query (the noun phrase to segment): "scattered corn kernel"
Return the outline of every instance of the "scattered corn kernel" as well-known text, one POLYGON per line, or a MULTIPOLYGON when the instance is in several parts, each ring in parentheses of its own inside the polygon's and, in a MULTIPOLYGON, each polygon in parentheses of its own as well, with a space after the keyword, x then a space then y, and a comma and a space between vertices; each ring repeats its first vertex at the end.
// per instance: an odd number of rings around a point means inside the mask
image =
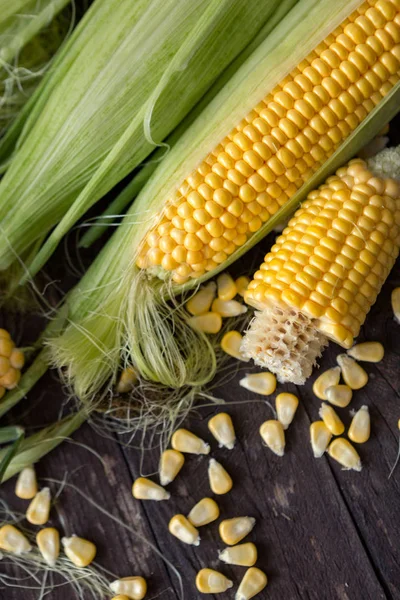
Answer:
POLYGON ((217 277, 218 298, 221 300, 226 301, 232 300, 237 294, 237 289, 234 281, 230 275, 226 273, 223 273, 217 277))
POLYGON ((329 430, 333 435, 340 435, 344 432, 345 428, 343 423, 337 414, 333 407, 326 403, 323 403, 319 411, 319 415, 329 430))
POLYGON ((224 352, 229 355, 235 358, 243 361, 247 363, 250 359, 244 357, 240 349, 243 337, 238 331, 232 330, 224 334, 221 341, 221 347, 224 352))
POLYGON ((31 524, 38 525, 44 525, 48 521, 50 512, 51 504, 51 497, 50 490, 47 486, 37 493, 31 502, 26 512, 26 518, 31 524))
POLYGON ((323 372, 315 381, 313 385, 313 392, 319 399, 323 400, 327 400, 326 394, 326 390, 330 387, 339 384, 340 378, 340 367, 334 367, 323 372))
POLYGON ((110 584, 110 588, 112 592, 120 594, 117 598, 126 598, 130 600, 142 600, 145 596, 147 592, 147 583, 144 578, 139 576, 129 577, 123 578, 116 580, 110 584))
POLYGON ((326 390, 326 398, 329 403, 336 406, 343 408, 347 406, 350 402, 352 398, 352 390, 349 386, 342 384, 331 386, 326 390))
POLYGON ((144 500, 153 500, 157 501, 168 500, 170 497, 170 493, 161 486, 154 482, 148 479, 143 477, 139 477, 133 484, 132 491, 133 496, 137 499, 144 500))
POLYGON ((0 549, 17 555, 20 555, 31 551, 32 547, 29 542, 25 535, 14 526, 9 524, 1 527, 0 530, 0 549))
POLYGON ((218 558, 223 562, 233 565, 250 567, 256 563, 258 556, 257 549, 254 543, 249 542, 249 543, 240 544, 235 546, 225 548, 223 551, 219 552, 218 558))
POLYGON ((219 533, 221 538, 224 543, 230 546, 233 546, 237 544, 251 532, 255 525, 255 518, 249 517, 238 517, 222 521, 219 526, 219 533))
POLYGON ((195 316, 201 315, 206 313, 209 311, 216 294, 217 286, 215 282, 210 282, 203 287, 189 299, 186 305, 188 312, 195 316))
POLYGON ((24 353, 20 350, 16 348, 14 348, 11 353, 9 360, 11 366, 15 369, 21 370, 23 367, 25 363, 25 358, 24 353))
POLYGON ((121 374, 117 386, 116 391, 119 393, 126 393, 132 390, 136 384, 138 380, 138 374, 134 367, 131 366, 124 369, 121 374))
POLYGON ((241 303, 235 300, 224 301, 217 298, 212 302, 212 311, 219 314, 224 318, 234 317, 238 316, 247 312, 247 307, 241 303))
POLYGON ((394 314, 395 321, 400 324, 400 287, 397 287, 392 291, 391 298, 392 309, 394 314))
POLYGON ((171 442, 173 449, 177 450, 184 453, 198 454, 209 454, 210 450, 210 446, 203 440, 191 432, 183 428, 176 430, 172 437, 171 442))
POLYGON ((245 377, 239 381, 239 384, 246 389, 255 393, 262 395, 270 395, 275 391, 276 387, 276 377, 272 373, 266 372, 254 374, 249 374, 245 377))
POLYGON ((342 465, 345 469, 352 470, 361 471, 362 467, 360 457, 355 449, 347 439, 341 437, 332 441, 328 448, 328 452, 331 457, 342 465))
POLYGON ((285 430, 286 430, 293 420, 295 414, 298 407, 299 401, 296 395, 289 393, 280 393, 276 398, 276 408, 278 420, 282 425, 285 430))
POLYGON ((222 319, 220 314, 213 312, 207 312, 207 313, 189 318, 187 323, 193 328, 208 334, 215 334, 219 332, 222 326, 222 319))
POLYGON ((218 519, 220 512, 219 508, 217 504, 214 499, 208 498, 203 498, 193 507, 188 516, 188 520, 196 527, 204 526, 218 519))
POLYGON ((222 465, 214 459, 210 459, 209 463, 208 474, 209 479, 210 487, 213 493, 217 495, 222 495, 228 493, 232 489, 233 483, 232 479, 222 465))
POLYGON ((268 447, 273 452, 280 457, 284 455, 285 443, 285 436, 283 427, 279 420, 268 420, 263 423, 260 428, 260 434, 264 442, 268 447))
POLYGON ((348 436, 352 442, 360 444, 364 443, 369 440, 370 434, 370 416, 368 408, 365 404, 354 415, 348 431, 348 436))
POLYGON ((37 533, 36 540, 39 550, 46 563, 50 566, 54 566, 58 558, 60 551, 60 538, 58 530, 50 527, 41 530, 37 533))
POLYGON ((323 455, 327 449, 332 437, 332 434, 323 421, 315 421, 310 426, 310 439, 313 452, 315 458, 319 458, 323 456, 323 455))
POLYGON ((196 586, 198 590, 202 593, 206 594, 221 593, 233 587, 233 582, 224 576, 223 574, 208 568, 206 568, 199 571, 196 577, 196 586))
POLYGON ((265 573, 259 569, 255 567, 250 567, 246 572, 241 582, 237 592, 235 596, 235 600, 249 600, 254 597, 262 591, 267 585, 268 581, 267 577, 265 573))
POLYGON ((237 291, 237 294, 243 297, 246 290, 250 282, 250 278, 246 276, 241 276, 236 279, 235 283, 237 291))
POLYGON ((15 490, 16 496, 22 499, 29 500, 33 498, 37 494, 38 488, 36 474, 34 467, 30 466, 23 469, 20 473, 17 479, 15 490))
POLYGON ((161 486, 165 486, 171 483, 176 477, 180 471, 184 464, 185 460, 184 455, 177 450, 171 449, 166 449, 162 454, 160 460, 159 474, 161 486))
POLYGON ((233 449, 236 439, 235 431, 232 420, 229 414, 225 413, 219 413, 211 418, 208 423, 208 427, 210 431, 215 438, 219 443, 219 447, 225 447, 229 449, 233 449))
POLYGON ((176 537, 185 544, 198 546, 200 543, 200 538, 198 530, 196 529, 184 515, 179 514, 172 517, 169 523, 169 529, 170 533, 176 537))
POLYGON ((75 566, 80 567, 86 567, 94 560, 97 551, 96 547, 92 542, 74 535, 73 534, 70 538, 64 537, 61 541, 66 555, 75 566))
POLYGON ((348 355, 357 360, 368 362, 372 362, 376 363, 382 360, 384 356, 384 348, 382 344, 378 342, 366 342, 355 345, 347 351, 348 355))
POLYGON ((368 381, 368 375, 365 371, 354 359, 349 356, 345 354, 341 354, 337 356, 337 361, 341 369, 343 378, 345 382, 352 390, 356 390, 360 389, 366 385, 368 381))

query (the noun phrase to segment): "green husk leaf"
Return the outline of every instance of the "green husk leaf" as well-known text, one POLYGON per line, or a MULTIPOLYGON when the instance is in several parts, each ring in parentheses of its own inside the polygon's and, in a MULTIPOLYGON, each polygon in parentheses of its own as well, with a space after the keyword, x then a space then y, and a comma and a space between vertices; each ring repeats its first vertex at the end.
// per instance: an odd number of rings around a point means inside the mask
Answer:
POLYGON ((8 427, 0 428, 0 443, 6 443, 13 440, 13 443, 5 449, 4 454, 0 460, 0 485, 4 475, 11 461, 18 451, 24 438, 24 431, 21 427, 15 426, 8 427))

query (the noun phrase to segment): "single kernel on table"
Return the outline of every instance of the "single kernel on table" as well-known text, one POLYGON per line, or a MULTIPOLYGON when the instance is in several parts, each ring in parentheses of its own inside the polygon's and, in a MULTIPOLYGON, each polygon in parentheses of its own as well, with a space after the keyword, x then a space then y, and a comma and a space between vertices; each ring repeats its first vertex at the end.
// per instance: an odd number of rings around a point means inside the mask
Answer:
POLYGON ((122 371, 117 385, 116 391, 119 393, 127 393, 133 389, 138 381, 138 374, 133 366, 129 366, 122 371))
POLYGON ((240 302, 234 300, 224 301, 217 298, 212 302, 212 311, 219 314, 224 318, 234 317, 238 316, 247 312, 247 307, 240 302))
POLYGON ((219 275, 217 279, 217 283, 218 297, 220 300, 227 301, 232 300, 236 296, 237 292, 236 284, 230 275, 226 273, 222 273, 224 274, 219 275))
POLYGON ((114 581, 110 584, 110 588, 113 593, 120 594, 119 598, 127 598, 130 600, 143 600, 147 592, 147 584, 146 580, 142 577, 138 576, 128 577, 119 579, 114 581))
POLYGON ((245 358, 240 350, 243 337, 237 330, 232 330, 224 334, 221 341, 221 347, 224 352, 229 355, 237 359, 245 362, 249 362, 250 358, 245 358))
POLYGON ((276 387, 276 377, 271 373, 265 372, 261 372, 263 373, 249 374, 245 377, 239 381, 239 384, 246 389, 252 392, 262 395, 270 395, 275 391, 276 387))
POLYGON ((354 359, 349 356, 345 354, 341 354, 337 356, 337 361, 341 369, 342 375, 345 382, 352 390, 356 390, 360 389, 366 385, 368 381, 368 375, 365 371, 354 359))
POLYGON ((222 318, 219 313, 211 312, 207 312, 207 313, 189 318, 188 323, 192 328, 208 334, 215 334, 219 332, 222 326, 222 318))
POLYGON ((326 390, 330 387, 339 384, 340 378, 340 367, 335 367, 325 371, 318 376, 313 385, 313 392, 319 399, 323 400, 327 400, 326 394, 326 390))
POLYGON ((224 543, 230 546, 233 546, 237 544, 251 532, 255 525, 256 520, 254 518, 246 516, 247 517, 238 517, 222 521, 219 526, 219 533, 221 538, 224 543))
POLYGON ((265 573, 256 567, 252 567, 247 570, 242 580, 235 596, 235 600, 249 600, 254 597, 262 591, 267 585, 268 581, 267 577, 265 573))
POLYGON ((75 566, 83 568, 88 566, 95 558, 97 550, 95 545, 90 541, 74 535, 68 538, 64 537, 61 541, 66 555, 75 566))
POLYGON ((44 525, 48 521, 50 512, 51 504, 51 497, 50 490, 47 486, 37 493, 31 502, 26 512, 26 518, 29 523, 36 525, 44 525))
POLYGON ((209 311, 216 294, 217 286, 215 282, 210 282, 203 287, 197 292, 187 301, 186 306, 186 310, 194 316, 202 315, 209 311))
POLYGON ((379 342, 366 342, 355 345, 347 351, 348 355, 357 360, 376 363, 382 360, 384 356, 384 349, 383 345, 379 342))
POLYGON ((310 426, 310 439, 313 452, 315 458, 319 458, 323 456, 323 455, 327 449, 332 437, 332 434, 323 421, 315 421, 310 426))
POLYGON ((345 427, 343 423, 337 414, 333 407, 326 403, 323 403, 319 411, 319 415, 329 430, 333 435, 340 435, 345 431, 345 427))
POLYGON ((366 405, 363 405, 354 415, 349 428, 348 432, 348 436, 352 442, 360 444, 364 443, 369 440, 370 434, 370 416, 368 408, 366 405))
POLYGON ((170 533, 176 537, 185 544, 198 546, 200 543, 200 538, 198 530, 196 529, 184 515, 179 514, 172 517, 169 523, 169 529, 170 533))
POLYGON ((208 428, 219 444, 219 447, 225 447, 232 450, 235 444, 236 438, 235 432, 232 420, 229 414, 225 413, 219 413, 211 418, 208 423, 208 428))
POLYGON ((20 555, 31 551, 32 547, 27 538, 22 532, 12 525, 5 525, 0 528, 0 549, 17 555, 20 555))
POLYGON ((180 471, 184 464, 185 460, 184 455, 177 450, 171 449, 166 449, 162 454, 160 460, 159 472, 160 482, 163 487, 171 483, 176 477, 180 471))
POLYGON ((214 459, 210 459, 209 463, 208 474, 210 487, 213 493, 217 495, 223 495, 227 493, 232 489, 233 485, 232 479, 228 473, 222 465, 214 459))
POLYGON ((328 451, 329 455, 346 469, 351 470, 361 471, 362 467, 360 457, 355 449, 352 445, 347 439, 343 438, 338 438, 333 440, 329 446, 328 451))
POLYGON ((223 574, 208 568, 206 568, 199 571, 196 577, 196 586, 199 591, 204 594, 222 593, 229 589, 233 587, 233 582, 223 575, 223 574))
POLYGON ((276 400, 276 408, 278 420, 282 425, 285 430, 286 430, 293 420, 295 414, 298 407, 299 401, 296 395, 289 393, 284 392, 277 395, 276 400))
POLYGON ((188 515, 188 519, 193 526, 198 527, 206 525, 214 521, 219 518, 220 512, 219 508, 217 504, 214 499, 208 498, 203 498, 193 507, 188 515))
POLYGON ((281 423, 277 420, 269 420, 264 422, 261 426, 259 431, 262 438, 267 447, 278 456, 282 457, 284 455, 285 445, 285 436, 283 427, 281 423))
POLYGON ((30 466, 25 468, 19 473, 16 484, 15 491, 16 496, 22 499, 30 500, 35 497, 38 491, 38 486, 37 482, 36 473, 34 467, 30 466))
POLYGON ((157 501, 168 500, 170 497, 170 493, 161 486, 152 481, 148 479, 143 477, 139 477, 133 484, 132 489, 132 493, 135 498, 141 500, 152 500, 157 501))
POLYGON ((344 408, 344 407, 348 406, 351 401, 352 397, 352 390, 349 386, 341 384, 330 386, 326 391, 326 398, 329 403, 338 407, 344 408))
POLYGON ((396 287, 392 292, 391 297, 392 311, 393 309, 394 317, 395 321, 400 324, 400 287, 396 287))
POLYGON ((221 561, 231 565, 244 566, 248 567, 252 566, 256 563, 258 556, 257 549, 254 543, 249 542, 226 548, 219 553, 218 557, 221 561))
POLYGON ((235 284, 236 284, 237 294, 243 297, 246 290, 250 282, 250 278, 246 276, 240 276, 240 277, 236 279, 235 284))
POLYGON ((40 552, 42 556, 46 563, 50 566, 54 566, 59 556, 60 550, 60 536, 58 530, 54 528, 46 528, 39 531, 36 536, 36 541, 40 552))
POLYGON ((202 454, 206 455, 210 453, 210 446, 203 440, 191 432, 185 429, 181 428, 176 431, 173 435, 171 440, 171 444, 174 449, 184 453, 189 453, 198 455, 202 454))

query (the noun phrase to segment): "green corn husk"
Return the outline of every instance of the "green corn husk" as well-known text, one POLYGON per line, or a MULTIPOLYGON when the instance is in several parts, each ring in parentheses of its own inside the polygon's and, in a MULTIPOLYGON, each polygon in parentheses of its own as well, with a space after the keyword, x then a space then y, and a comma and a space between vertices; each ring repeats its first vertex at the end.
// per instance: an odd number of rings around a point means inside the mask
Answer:
POLYGON ((0 185, 0 270, 9 270, 18 259, 27 261, 24 280, 34 275, 46 261, 62 238, 85 211, 145 159, 150 153, 177 125, 225 68, 247 45, 279 4, 278 0, 264 2, 235 0, 137 0, 95 0, 58 57, 51 74, 46 78, 30 104, 30 112, 25 110, 4 143, 8 153, 17 137, 17 152, 0 185), (58 224, 33 260, 28 262, 27 253, 34 243, 58 224))
POLYGON ((55 365, 64 369, 66 379, 80 399, 90 403, 103 388, 112 389, 120 366, 134 363, 145 379, 175 388, 189 385, 200 386, 211 380, 217 370, 214 350, 207 336, 189 328, 185 322, 187 316, 176 298, 179 294, 199 284, 228 266, 292 213, 306 194, 357 152, 397 111, 400 94, 399 83, 313 177, 251 238, 214 271, 180 287, 151 277, 134 266, 140 243, 175 188, 229 131, 289 72, 357 6, 359 2, 302 0, 285 18, 251 56, 179 140, 142 191, 121 225, 68 299, 69 323, 62 335, 49 341, 55 365))

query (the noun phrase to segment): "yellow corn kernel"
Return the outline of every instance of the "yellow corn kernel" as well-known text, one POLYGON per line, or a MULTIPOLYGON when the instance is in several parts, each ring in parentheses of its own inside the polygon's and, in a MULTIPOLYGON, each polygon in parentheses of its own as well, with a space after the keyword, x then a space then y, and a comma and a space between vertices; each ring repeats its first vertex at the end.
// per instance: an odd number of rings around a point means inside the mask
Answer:
POLYGON ((207 313, 189 318, 188 323, 192 328, 210 334, 215 334, 219 332, 222 326, 222 318, 220 314, 213 312, 207 312, 207 313))
POLYGON ((126 393, 132 390, 136 384, 138 380, 138 374, 134 367, 131 366, 124 369, 121 373, 117 386, 116 391, 119 393, 126 393))
POLYGON ((276 387, 276 377, 271 373, 265 372, 261 372, 263 373, 249 374, 245 377, 239 381, 239 384, 246 389, 255 393, 262 395, 270 395, 275 391, 276 387))
POLYGON ((236 296, 237 292, 236 284, 230 275, 226 273, 222 273, 222 274, 218 276, 217 280, 218 298, 223 301, 227 301, 231 300, 236 296))
POLYGON ((0 528, 0 549, 17 555, 20 555, 31 551, 32 547, 29 542, 26 536, 15 527, 12 525, 5 525, 0 528))
POLYGON ((129 600, 129 597, 124 594, 122 595, 123 594, 118 594, 118 595, 113 597, 112 600, 129 600))
POLYGON ((201 315, 206 313, 209 311, 216 294, 217 287, 215 282, 210 282, 202 288, 190 298, 186 304, 186 308, 188 312, 195 316, 201 315))
POLYGON ((110 588, 113 593, 117 593, 121 599, 126 598, 129 600, 143 600, 147 592, 147 584, 146 580, 142 577, 138 576, 128 577, 119 579, 114 581, 110 584, 110 588))
POLYGON ((256 563, 258 556, 257 549, 254 543, 250 542, 226 548, 223 551, 219 552, 218 559, 227 564, 241 566, 251 567, 256 563))
POLYGON ((237 331, 233 330, 226 333, 222 338, 221 343, 221 347, 224 352, 229 355, 239 360, 246 362, 248 362, 250 359, 244 357, 240 349, 242 341, 242 335, 237 331))
POLYGON ((233 582, 224 576, 223 574, 208 568, 206 568, 199 571, 196 577, 196 587, 201 593, 208 594, 221 593, 233 587, 233 582))
POLYGON ((347 351, 348 355, 357 360, 376 363, 382 360, 384 356, 384 348, 382 344, 378 342, 366 342, 355 345, 347 351))
POLYGON ((50 527, 51 528, 46 528, 39 531, 36 536, 36 541, 40 552, 46 563, 50 566, 54 566, 58 558, 60 551, 60 536, 58 530, 50 527))
POLYGON ((196 527, 204 526, 218 519, 220 512, 219 508, 217 504, 214 499, 208 498, 203 498, 193 507, 188 516, 188 520, 196 527))
POLYGON ((184 464, 185 460, 184 455, 177 450, 171 449, 166 449, 162 454, 160 459, 159 474, 161 486, 165 486, 171 483, 176 477, 180 471, 184 464))
POLYGON ((400 324, 400 287, 396 287, 392 292, 391 297, 391 303, 395 321, 400 324))
POLYGON ((9 340, 11 339, 11 337, 10 333, 6 330, 2 328, 0 328, 0 339, 4 339, 9 340))
POLYGON ((25 359, 24 354, 21 350, 14 348, 11 353, 10 358, 9 356, 10 365, 15 369, 21 370, 23 367, 25 363, 25 359))
MULTIPOLYGON (((21 377, 20 370, 10 367, 6 374, 0 378, 0 385, 8 390, 13 390, 18 384, 21 377)), ((1 339, 0 342, 1 344, 1 339)))
POLYGON ((243 297, 246 290, 250 282, 250 278, 246 276, 240 276, 240 277, 236 279, 235 283, 237 291, 237 294, 243 297))
POLYGON ((251 532, 255 525, 255 518, 249 517, 238 517, 222 521, 219 526, 219 533, 221 538, 224 543, 230 546, 233 546, 237 544, 251 532))
POLYGON ((214 459, 210 459, 209 463, 208 472, 209 481, 210 487, 213 493, 217 495, 223 495, 227 493, 231 490, 233 486, 233 482, 230 476, 221 464, 214 459))
POLYGON ((341 437, 332 441, 329 446, 328 451, 329 455, 346 469, 351 470, 361 471, 362 467, 360 457, 355 449, 347 439, 341 437))
POLYGON ((354 359, 350 357, 345 354, 341 354, 337 356, 337 361, 341 369, 343 378, 345 382, 352 390, 356 390, 360 389, 366 385, 368 381, 368 375, 365 371, 354 359))
POLYGON ((265 573, 259 569, 255 567, 250 567, 246 572, 240 584, 237 592, 235 596, 235 600, 249 600, 254 597, 262 591, 267 585, 268 581, 267 577, 265 573))
POLYGON ((241 303, 235 300, 224 301, 217 298, 212 302, 212 311, 219 314, 224 318, 234 317, 238 316, 247 312, 247 307, 241 303))
POLYGON ((191 432, 185 429, 181 428, 176 431, 173 435, 171 440, 171 444, 174 449, 184 453, 189 453, 198 455, 202 454, 206 455, 210 453, 210 448, 209 444, 191 432))
POLYGON ((289 393, 284 392, 279 394, 276 398, 276 408, 278 420, 282 425, 285 431, 291 423, 298 407, 299 401, 296 395, 289 393))
POLYGON ((211 418, 208 423, 208 427, 210 431, 215 438, 219 443, 219 447, 225 447, 232 450, 235 444, 236 438, 235 432, 232 420, 229 414, 225 413, 219 413, 211 418))
POLYGON ((313 392, 319 399, 323 400, 327 400, 326 394, 326 390, 330 387, 339 384, 340 378, 340 367, 334 367, 323 372, 315 381, 313 385, 313 392))
POLYGON ((134 481, 132 488, 132 493, 135 498, 141 500, 150 500, 159 501, 166 500, 170 499, 170 493, 161 486, 147 478, 140 477, 134 481))
POLYGON ((343 408, 349 405, 352 398, 352 391, 350 387, 342 384, 338 384, 330 387, 326 389, 326 398, 329 403, 336 406, 343 408))
POLYGON ((344 432, 345 428, 343 423, 337 414, 333 407, 326 403, 323 403, 319 411, 319 415, 329 430, 333 435, 340 435, 344 432))
POLYGON ((172 517, 169 523, 169 529, 170 533, 176 537, 185 544, 198 546, 200 543, 200 538, 198 530, 196 529, 184 515, 179 514, 172 517))
POLYGON ((23 469, 18 476, 16 484, 15 491, 16 496, 22 499, 29 500, 35 497, 38 491, 38 487, 35 469, 32 465, 23 469))
POLYGON ((87 567, 95 558, 97 550, 95 545, 90 541, 72 534, 72 537, 64 537, 61 541, 66 555, 73 564, 78 567, 87 567))
POLYGON ((38 525, 44 525, 48 521, 50 512, 51 502, 51 497, 50 490, 47 486, 37 493, 31 502, 26 512, 26 518, 31 524, 38 525))
POLYGON ((315 458, 319 458, 323 456, 323 455, 327 449, 332 437, 332 434, 323 421, 315 421, 310 426, 310 439, 313 452, 315 458))
POLYGON ((260 428, 260 434, 264 442, 268 447, 273 452, 280 457, 284 455, 285 443, 285 437, 284 430, 282 425, 279 421, 275 420, 268 420, 263 423, 260 428))
POLYGON ((8 338, 2 337, 4 338, 0 338, 0 356, 6 357, 6 358, 10 359, 13 350, 15 345, 14 344, 10 338, 8 338))
POLYGON ((368 408, 365 404, 354 415, 348 431, 348 436, 352 442, 359 444, 365 443, 369 439, 370 435, 370 416, 368 408))

